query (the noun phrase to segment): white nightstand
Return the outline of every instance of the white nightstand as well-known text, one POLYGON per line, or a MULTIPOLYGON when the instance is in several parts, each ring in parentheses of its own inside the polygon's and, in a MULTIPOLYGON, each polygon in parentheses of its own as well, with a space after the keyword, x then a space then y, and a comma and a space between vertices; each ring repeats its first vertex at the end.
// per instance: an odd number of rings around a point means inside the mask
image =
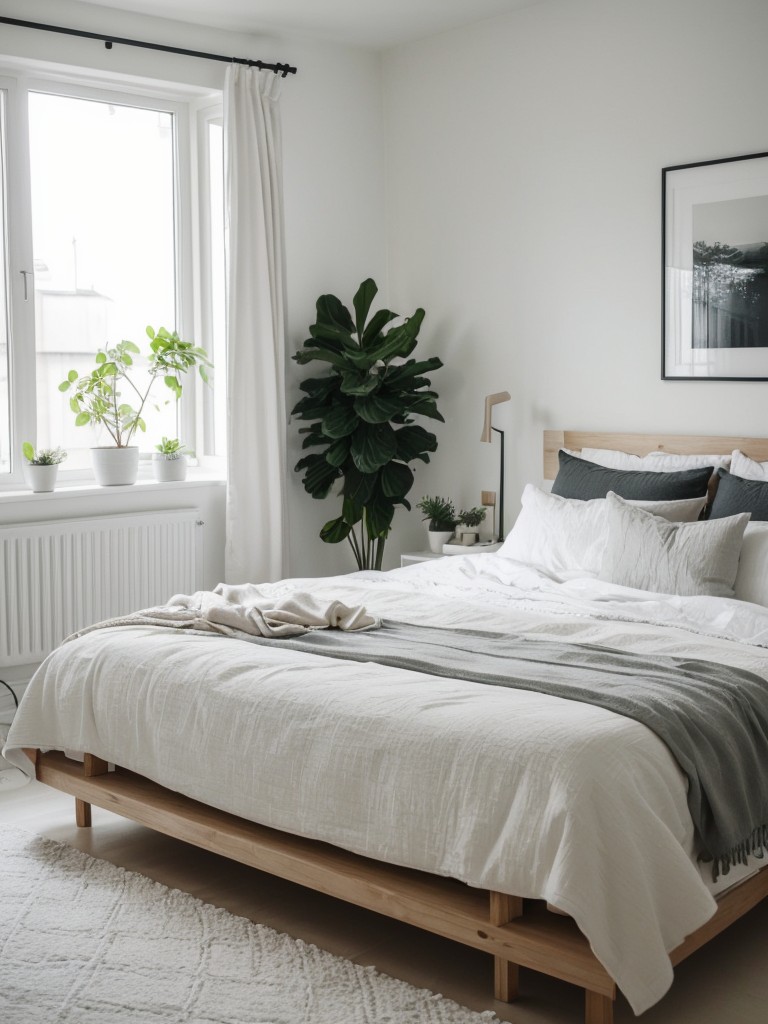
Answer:
POLYGON ((436 553, 429 550, 423 550, 425 551, 401 553, 400 566, 402 567, 424 561, 437 558, 442 557, 442 553, 436 553))
POLYGON ((416 552, 401 553, 401 567, 412 564, 441 557, 445 555, 491 553, 499 550, 502 546, 501 542, 470 545, 445 545, 442 552, 438 553, 427 550, 416 552), (446 547, 450 547, 451 551, 446 551, 446 547))

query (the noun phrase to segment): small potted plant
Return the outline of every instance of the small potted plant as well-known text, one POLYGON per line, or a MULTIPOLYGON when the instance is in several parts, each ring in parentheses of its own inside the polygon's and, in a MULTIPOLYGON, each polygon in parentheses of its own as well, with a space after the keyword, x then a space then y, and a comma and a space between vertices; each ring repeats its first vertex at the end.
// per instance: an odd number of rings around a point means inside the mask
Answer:
POLYGON ((476 543, 479 538, 479 533, 478 529, 480 525, 484 520, 486 515, 486 509, 482 507, 477 507, 466 510, 461 510, 457 517, 456 535, 458 540, 463 544, 468 545, 476 543))
POLYGON ((149 351, 146 358, 147 374, 143 380, 137 373, 133 357, 140 355, 140 348, 131 341, 123 340, 113 347, 100 350, 95 357, 95 368, 83 377, 73 368, 58 388, 63 392, 75 391, 70 397, 70 406, 77 426, 91 425, 104 428, 115 444, 91 449, 94 472, 97 483, 103 486, 135 483, 138 471, 138 446, 130 444, 137 430, 146 431, 146 425, 142 414, 154 382, 159 376, 178 401, 182 394, 182 376, 196 366, 203 380, 208 381, 207 369, 211 363, 205 350, 181 339, 176 331, 171 333, 162 327, 156 331, 148 325, 149 351))
POLYGON ((24 456, 23 471, 24 477, 28 487, 35 493, 50 492, 54 491, 59 465, 67 456, 67 452, 58 447, 53 449, 43 448, 36 450, 30 442, 23 442, 22 451, 24 456))
POLYGON ((187 455, 188 451, 178 438, 171 439, 163 437, 161 443, 156 445, 156 451, 153 455, 153 470, 155 479, 159 482, 168 482, 185 480, 187 471, 187 455))
POLYGON ((448 499, 439 496, 433 497, 425 496, 415 505, 423 514, 424 521, 428 521, 428 537, 430 550, 436 553, 441 553, 443 544, 448 542, 453 535, 455 527, 458 521, 453 503, 448 499))

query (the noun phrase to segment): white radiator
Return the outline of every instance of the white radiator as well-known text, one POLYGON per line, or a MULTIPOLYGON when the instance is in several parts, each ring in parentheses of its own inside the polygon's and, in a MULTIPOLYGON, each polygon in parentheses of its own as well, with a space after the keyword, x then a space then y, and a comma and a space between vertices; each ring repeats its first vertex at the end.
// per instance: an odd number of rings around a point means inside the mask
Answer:
POLYGON ((202 558, 202 534, 199 509, 176 509, 165 511, 5 526, 0 527, 0 667, 38 663, 69 634, 89 624, 164 602, 177 593, 191 593, 197 590, 202 558))

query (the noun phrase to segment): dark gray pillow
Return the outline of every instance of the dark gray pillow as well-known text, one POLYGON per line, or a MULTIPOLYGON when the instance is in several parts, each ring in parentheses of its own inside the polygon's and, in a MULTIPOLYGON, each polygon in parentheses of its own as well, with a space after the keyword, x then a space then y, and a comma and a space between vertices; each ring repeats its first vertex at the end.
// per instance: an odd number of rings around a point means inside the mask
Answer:
POLYGON ((719 481, 708 519, 724 518, 743 512, 751 512, 751 521, 768 521, 768 482, 750 480, 735 476, 723 469, 718 469, 719 481))
POLYGON ((560 467, 552 488, 552 493, 567 498, 586 500, 605 497, 611 491, 626 499, 653 500, 674 500, 699 497, 706 495, 708 482, 713 472, 713 467, 670 472, 628 471, 606 468, 568 454, 560 449, 558 455, 560 467))

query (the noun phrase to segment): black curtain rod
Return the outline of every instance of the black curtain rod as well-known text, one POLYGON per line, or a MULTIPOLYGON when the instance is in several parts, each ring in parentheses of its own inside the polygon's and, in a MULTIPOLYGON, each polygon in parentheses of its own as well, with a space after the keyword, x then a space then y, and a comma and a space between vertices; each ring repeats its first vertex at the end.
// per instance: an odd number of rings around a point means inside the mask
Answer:
POLYGON ((228 63, 242 64, 251 67, 256 67, 262 70, 270 70, 284 78, 289 74, 295 74, 298 68, 282 63, 271 63, 243 58, 229 57, 222 55, 170 46, 80 30, 0 16, 0 22, 20 27, 46 31, 103 41, 107 49, 111 49, 114 43, 125 45, 178 54, 228 63))

